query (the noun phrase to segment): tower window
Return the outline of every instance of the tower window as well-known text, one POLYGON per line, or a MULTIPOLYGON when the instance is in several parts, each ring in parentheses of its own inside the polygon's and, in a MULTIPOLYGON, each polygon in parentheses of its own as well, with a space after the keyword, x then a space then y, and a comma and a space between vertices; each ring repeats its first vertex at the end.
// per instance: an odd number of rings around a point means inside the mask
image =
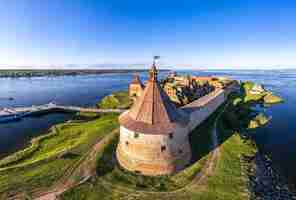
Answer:
POLYGON ((162 145, 161 148, 161 152, 165 151, 166 150, 166 146, 162 145))
POLYGON ((173 139, 173 133, 170 133, 169 136, 170 139, 173 139))
POLYGON ((179 154, 182 154, 183 153, 182 149, 179 149, 179 154))
POLYGON ((134 133, 134 138, 138 138, 139 137, 139 133, 134 132, 136 133, 134 133))

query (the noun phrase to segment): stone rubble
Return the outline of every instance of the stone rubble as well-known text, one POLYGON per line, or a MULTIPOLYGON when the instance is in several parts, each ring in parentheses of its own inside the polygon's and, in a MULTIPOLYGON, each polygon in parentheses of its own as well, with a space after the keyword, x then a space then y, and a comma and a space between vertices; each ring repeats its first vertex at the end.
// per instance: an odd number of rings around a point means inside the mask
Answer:
POLYGON ((249 198, 252 200, 296 200, 296 194, 292 193, 289 188, 286 179, 277 172, 272 165, 272 161, 267 155, 263 155, 259 153, 257 153, 254 158, 248 157, 244 159, 243 163, 250 163, 249 161, 252 159, 255 166, 247 168, 247 172, 249 175, 249 188, 251 193, 249 198))

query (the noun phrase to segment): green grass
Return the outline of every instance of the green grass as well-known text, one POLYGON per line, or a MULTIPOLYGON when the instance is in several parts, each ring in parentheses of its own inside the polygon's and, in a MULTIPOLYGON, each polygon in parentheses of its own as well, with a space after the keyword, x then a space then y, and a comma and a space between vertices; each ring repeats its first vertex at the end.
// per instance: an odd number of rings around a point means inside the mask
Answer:
POLYGON ((6 198, 1 198, 1 195, 5 195, 12 194, 19 192, 28 192, 34 189, 41 188, 45 188, 51 186, 54 181, 55 181, 64 174, 65 170, 76 162, 78 158, 72 159, 58 159, 49 161, 35 165, 31 165, 30 167, 18 168, 4 172, 0 172, 0 198, 4 200, 6 198))
MULTIPOLYGON (((99 194, 100 199, 113 199, 124 198, 121 193, 115 192, 108 186, 104 186, 104 182, 112 183, 112 187, 127 188, 137 191, 169 191, 178 189, 183 187, 191 182, 197 173, 201 170, 209 156, 212 144, 211 133, 213 126, 213 122, 221 109, 220 109, 201 125, 191 133, 190 140, 193 157, 192 164, 184 170, 172 176, 168 176, 150 177, 132 173, 122 169, 110 161, 114 152, 117 143, 116 139, 106 147, 104 151, 98 154, 98 163, 97 161, 98 176, 95 181, 86 183, 70 190, 63 194, 62 199, 96 199, 99 194)), ((145 197, 141 195, 140 199, 145 197)))
POLYGON ((106 109, 126 109, 130 107, 132 103, 131 99, 130 99, 127 91, 121 91, 119 92, 114 92, 114 93, 103 98, 97 105, 99 108, 106 109))
POLYGON ((243 85, 241 85, 244 95, 244 100, 245 104, 247 102, 257 102, 262 100, 265 94, 265 92, 258 94, 254 94, 250 93, 251 90, 255 84, 253 82, 247 81, 241 84, 243 85))
POLYGON ((269 104, 274 104, 283 102, 283 99, 282 98, 271 93, 269 93, 265 95, 263 99, 264 101, 264 103, 269 104))
MULTIPOLYGON (((219 162, 216 167, 214 174, 209 178, 207 182, 201 185, 193 185, 183 191, 175 193, 152 193, 152 194, 140 192, 119 191, 99 181, 89 182, 65 193, 61 199, 94 200, 99 198, 103 200, 111 199, 115 200, 120 199, 129 199, 148 200, 152 199, 157 200, 180 200, 184 199, 189 200, 211 200, 215 199, 224 200, 242 200, 247 199, 247 191, 248 177, 242 175, 241 172, 240 157, 243 155, 249 155, 254 153, 254 148, 249 144, 244 143, 244 142, 237 133, 226 140, 221 146, 221 156, 219 162)), ((126 186, 130 188, 132 187, 126 186)))
POLYGON ((46 159, 59 154, 70 150, 88 141, 97 137, 97 131, 107 128, 105 131, 108 132, 108 126, 112 127, 117 124, 117 120, 114 120, 114 116, 118 115, 106 115, 95 121, 91 121, 83 123, 67 123, 58 125, 52 128, 50 133, 48 134, 32 140, 32 145, 24 150, 11 155, 7 158, 5 158, 2 162, 6 160, 13 160, 13 162, 6 164, 6 167, 11 167, 21 166, 29 164, 46 159), (12 159, 16 157, 19 159, 12 159), (19 156, 20 154, 25 156, 19 156))
MULTIPOLYGON (((266 115, 267 114, 263 111, 259 111, 253 107, 257 106, 261 106, 265 105, 263 100, 257 101, 251 100, 253 101, 244 101, 240 100, 245 96, 246 97, 245 91, 244 93, 240 94, 232 94, 229 99, 233 102, 228 106, 227 110, 227 114, 225 114, 222 120, 223 120, 227 128, 231 128, 238 131, 246 131, 250 129, 254 129, 262 127, 268 123, 270 121, 271 117, 266 115)), ((271 95, 267 91, 268 95, 271 95)), ((265 95, 264 98, 266 97, 265 95)))
POLYGON ((86 121, 93 120, 100 117, 101 115, 100 113, 88 112, 81 112, 77 113, 74 117, 74 121, 75 120, 78 121, 76 120, 86 121))
MULTIPOLYGON (((230 109, 241 108, 241 102, 237 102, 238 105, 230 104, 229 108, 220 119, 218 123, 221 155, 213 173, 206 181, 198 185, 190 185, 190 187, 186 187, 203 167, 208 157, 211 150, 211 133, 214 121, 223 108, 223 106, 191 134, 190 140, 193 156, 192 164, 184 170, 174 175, 170 176, 149 177, 125 171, 114 163, 114 152, 118 138, 116 137, 109 142, 105 144, 103 151, 97 154, 97 170, 98 176, 87 182, 66 192, 61 198, 64 199, 103 199, 139 199, 143 200, 154 199, 170 200, 173 199, 195 199, 210 200, 214 199, 225 200, 236 200, 247 199, 247 192, 248 176, 242 174, 240 158, 244 155, 253 155, 257 148, 248 140, 243 139, 235 130, 233 124, 229 124, 226 119, 231 120, 233 116, 228 116, 234 114, 245 116, 244 112, 240 113, 230 109), (169 191, 184 187, 185 185, 186 189, 175 193, 159 193, 159 191, 169 191), (156 193, 147 193, 143 191, 153 191, 156 193)), ((56 129, 51 132, 52 136, 49 136, 42 139, 38 138, 39 142, 38 147, 34 149, 22 158, 22 156, 17 156, 17 159, 7 165, 10 169, 0 172, 0 198, 6 199, 9 192, 28 192, 35 188, 46 188, 53 184, 58 178, 62 176, 69 167, 74 166, 90 148, 94 144, 101 138, 107 135, 113 129, 117 126, 117 114, 108 114, 94 120, 80 123, 69 123, 58 125, 56 129), (59 155, 66 150, 66 153, 59 155)), ((233 95, 232 101, 236 98, 233 95)))
POLYGON ((247 175, 243 175, 241 165, 240 158, 244 155, 254 155, 256 151, 256 147, 248 140, 244 140, 240 135, 232 130, 226 129, 226 128, 221 120, 218 125, 221 145, 220 148, 221 156, 215 170, 214 175, 209 178, 208 182, 205 186, 200 189, 196 186, 196 191, 192 190, 192 198, 194 199, 213 200, 211 199, 228 200, 238 200, 247 199, 248 178, 247 175))
POLYGON ((269 104, 275 104, 283 102, 283 99, 280 97, 275 95, 271 92, 266 90, 265 91, 260 93, 261 94, 253 94, 250 92, 254 85, 254 83, 249 81, 242 83, 242 90, 244 94, 244 98, 243 98, 245 103, 249 102, 253 102, 269 104))
MULTIPOLYGON (((146 193, 140 191, 168 191, 183 187, 190 183, 195 174, 200 171, 208 155, 211 142, 211 137, 210 133, 214 120, 217 116, 216 112, 201 126, 192 133, 191 138, 192 151, 195 156, 196 161, 189 167, 175 175, 171 176, 153 177, 145 177, 125 171, 111 164, 106 164, 110 159, 116 145, 116 140, 98 156, 98 172, 99 176, 92 182, 88 182, 70 190, 63 194, 62 199, 85 199, 89 200, 101 198, 102 200, 107 199, 137 199, 146 200, 151 199, 158 200, 177 200, 181 199, 204 200, 211 200, 215 199, 224 200, 240 200, 247 199, 247 189, 248 179, 247 175, 242 175, 242 171, 240 159, 243 155, 253 155, 256 149, 250 141, 241 138, 241 136, 233 130, 225 127, 224 120, 219 120, 218 124, 219 132, 219 138, 221 143, 220 148, 221 155, 213 173, 206 182, 199 185, 192 185, 184 190, 174 193, 146 193), (106 181, 112 185, 106 185, 106 181), (128 188, 126 191, 124 188, 128 188)), ((221 119, 226 116, 223 115, 221 119)))
POLYGON ((248 125, 248 129, 252 129, 264 126, 265 125, 269 122, 270 119, 265 115, 262 113, 258 113, 260 114, 257 114, 254 118, 250 120, 248 125))
POLYGON ((260 94, 256 94, 246 93, 247 94, 244 99, 244 102, 247 102, 260 101, 263 99, 264 95, 260 94))
POLYGON ((190 139, 193 154, 193 158, 192 165, 184 170, 172 176, 161 176, 153 177, 145 176, 126 171, 115 164, 110 162, 114 153, 117 143, 116 139, 103 153, 98 155, 98 174, 99 176, 98 180, 103 179, 115 185, 132 188, 136 190, 159 191, 168 191, 177 189, 182 187, 189 183, 194 177, 201 169, 208 157, 211 149, 212 142, 211 138, 211 134, 212 120, 215 118, 211 118, 205 123, 201 126, 192 132, 190 139))
POLYGON ((67 168, 71 167, 75 163, 97 142, 103 137, 110 133, 113 129, 118 127, 117 114, 104 114, 100 118, 90 121, 78 123, 73 122, 71 123, 60 124, 47 135, 34 139, 31 146, 20 152, 30 152, 24 155, 24 157, 20 156, 22 154, 18 152, 10 156, 10 159, 14 161, 6 164, 6 169, 0 168, 0 194, 9 192, 24 191, 34 188, 46 187, 52 184, 57 178, 62 176, 67 168), (34 143, 38 143, 37 148, 34 146, 34 151, 30 151, 34 143), (12 158, 17 157, 17 160, 12 158))

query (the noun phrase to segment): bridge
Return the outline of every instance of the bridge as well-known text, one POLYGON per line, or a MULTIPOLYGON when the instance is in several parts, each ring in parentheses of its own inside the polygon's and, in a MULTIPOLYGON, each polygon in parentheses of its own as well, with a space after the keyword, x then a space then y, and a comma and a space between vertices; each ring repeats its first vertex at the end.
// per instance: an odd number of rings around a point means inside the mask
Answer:
POLYGON ((58 109, 70 112, 84 112, 101 113, 121 113, 125 111, 125 109, 104 109, 92 108, 88 108, 72 106, 57 106, 53 108, 58 109))
POLYGON ((89 108, 74 106, 66 106, 58 105, 54 103, 49 103, 43 105, 35 106, 33 105, 29 107, 24 107, 8 108, 4 108, 0 110, 0 122, 4 122, 14 120, 20 119, 20 118, 33 115, 45 113, 62 112, 81 112, 102 113, 121 113, 125 111, 125 109, 105 109, 93 108, 89 107, 89 108))

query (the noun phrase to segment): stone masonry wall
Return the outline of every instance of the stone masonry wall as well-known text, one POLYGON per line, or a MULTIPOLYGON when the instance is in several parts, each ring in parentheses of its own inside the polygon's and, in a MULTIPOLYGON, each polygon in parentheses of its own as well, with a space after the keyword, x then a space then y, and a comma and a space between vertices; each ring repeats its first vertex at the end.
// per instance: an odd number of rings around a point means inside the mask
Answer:
POLYGON ((211 115, 218 107, 224 103, 231 89, 217 89, 209 94, 181 108, 190 115, 190 121, 187 127, 177 127, 174 133, 167 135, 144 134, 131 131, 122 126, 120 129, 120 138, 116 153, 118 161, 122 167, 128 170, 144 174, 145 175, 162 175, 174 173, 182 169, 190 162, 191 156, 191 152, 188 135, 195 128, 211 115))
POLYGON ((190 132, 193 130, 211 115, 218 107, 224 103, 226 99, 225 90, 220 89, 219 91, 215 91, 207 95, 202 98, 197 100, 194 102, 183 107, 184 110, 189 110, 190 118, 190 122, 188 128, 190 132))
POLYGON ((184 168, 185 165, 188 164, 191 158, 191 153, 188 136, 188 128, 178 127, 175 132, 170 135, 160 135, 148 134, 136 133, 125 128, 121 126, 119 143, 117 149, 117 158, 120 164, 125 168, 131 171, 135 171, 147 175, 155 175, 170 174, 184 168))

